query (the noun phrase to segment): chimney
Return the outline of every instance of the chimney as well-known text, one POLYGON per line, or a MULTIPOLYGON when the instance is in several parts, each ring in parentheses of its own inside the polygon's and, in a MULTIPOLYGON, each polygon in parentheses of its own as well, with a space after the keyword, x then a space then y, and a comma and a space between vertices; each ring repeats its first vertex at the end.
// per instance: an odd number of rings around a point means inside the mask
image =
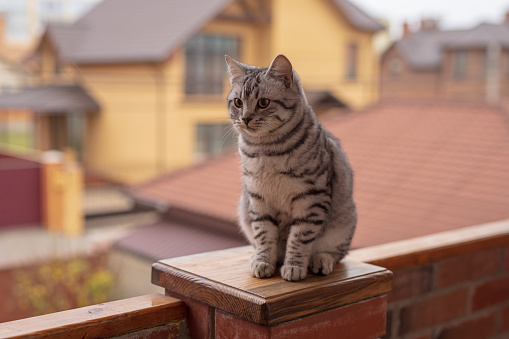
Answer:
POLYGON ((403 26, 402 38, 406 38, 410 36, 412 32, 411 32, 409 24, 406 21, 405 23, 404 21, 403 26))
POLYGON ((421 22, 420 30, 423 31, 437 30, 438 28, 438 24, 437 20, 433 19, 422 19, 421 22))

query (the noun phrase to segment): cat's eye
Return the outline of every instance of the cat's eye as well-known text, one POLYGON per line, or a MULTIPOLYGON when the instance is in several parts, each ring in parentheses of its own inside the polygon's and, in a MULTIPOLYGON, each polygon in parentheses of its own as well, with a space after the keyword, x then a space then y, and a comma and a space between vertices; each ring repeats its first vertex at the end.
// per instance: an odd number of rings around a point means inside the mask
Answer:
POLYGON ((270 102, 270 100, 266 98, 262 98, 258 100, 258 106, 261 108, 267 108, 269 106, 270 102))
POLYGON ((242 100, 238 99, 240 98, 235 98, 234 101, 234 103, 237 108, 241 108, 243 107, 243 103, 242 100))

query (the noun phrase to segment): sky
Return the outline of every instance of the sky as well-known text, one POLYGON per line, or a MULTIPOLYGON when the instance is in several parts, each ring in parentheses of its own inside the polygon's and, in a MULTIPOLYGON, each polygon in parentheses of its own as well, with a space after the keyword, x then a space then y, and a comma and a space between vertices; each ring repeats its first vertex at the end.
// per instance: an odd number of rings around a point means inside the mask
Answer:
POLYGON ((470 28, 482 22, 499 23, 503 21, 506 12, 509 11, 509 0, 349 0, 375 18, 388 19, 390 23, 390 33, 396 38, 400 38, 402 23, 406 21, 417 29, 419 23, 422 18, 438 19, 440 29, 459 29, 470 28))

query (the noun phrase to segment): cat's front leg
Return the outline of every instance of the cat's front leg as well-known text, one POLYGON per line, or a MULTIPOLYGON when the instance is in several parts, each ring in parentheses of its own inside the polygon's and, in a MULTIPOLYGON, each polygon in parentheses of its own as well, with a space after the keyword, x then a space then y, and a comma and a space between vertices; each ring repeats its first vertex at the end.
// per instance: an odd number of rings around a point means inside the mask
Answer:
POLYGON ((277 222, 269 214, 263 214, 255 218, 250 222, 253 229, 253 233, 255 244, 255 252, 252 257, 251 262, 251 273, 253 277, 262 278, 266 278, 270 277, 274 274, 277 260, 277 251, 278 229, 277 222))
POLYGON ((290 232, 287 242, 286 252, 284 264, 281 268, 281 276, 284 280, 291 281, 297 281, 306 278, 310 258, 313 244, 317 236, 322 230, 321 225, 314 224, 309 222, 299 222, 291 227, 290 232))

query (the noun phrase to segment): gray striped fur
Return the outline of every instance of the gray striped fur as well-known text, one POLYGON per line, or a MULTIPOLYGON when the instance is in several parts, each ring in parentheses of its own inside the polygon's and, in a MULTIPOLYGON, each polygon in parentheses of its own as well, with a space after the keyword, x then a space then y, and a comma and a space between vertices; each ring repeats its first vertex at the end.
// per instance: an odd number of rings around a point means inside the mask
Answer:
POLYGON ((243 172, 243 187, 239 205, 239 226, 255 249, 251 262, 251 275, 262 278, 273 276, 277 263, 282 264, 281 271, 282 278, 291 282, 306 278, 308 266, 314 273, 329 274, 335 264, 347 254, 356 227, 357 217, 355 204, 352 197, 353 177, 351 168, 338 140, 322 127, 308 103, 301 86, 300 80, 286 57, 278 55, 269 68, 260 68, 239 63, 226 55, 232 89, 227 98, 229 116, 239 135, 239 149, 243 172), (266 102, 259 99, 271 100, 267 107, 262 107, 266 102))

